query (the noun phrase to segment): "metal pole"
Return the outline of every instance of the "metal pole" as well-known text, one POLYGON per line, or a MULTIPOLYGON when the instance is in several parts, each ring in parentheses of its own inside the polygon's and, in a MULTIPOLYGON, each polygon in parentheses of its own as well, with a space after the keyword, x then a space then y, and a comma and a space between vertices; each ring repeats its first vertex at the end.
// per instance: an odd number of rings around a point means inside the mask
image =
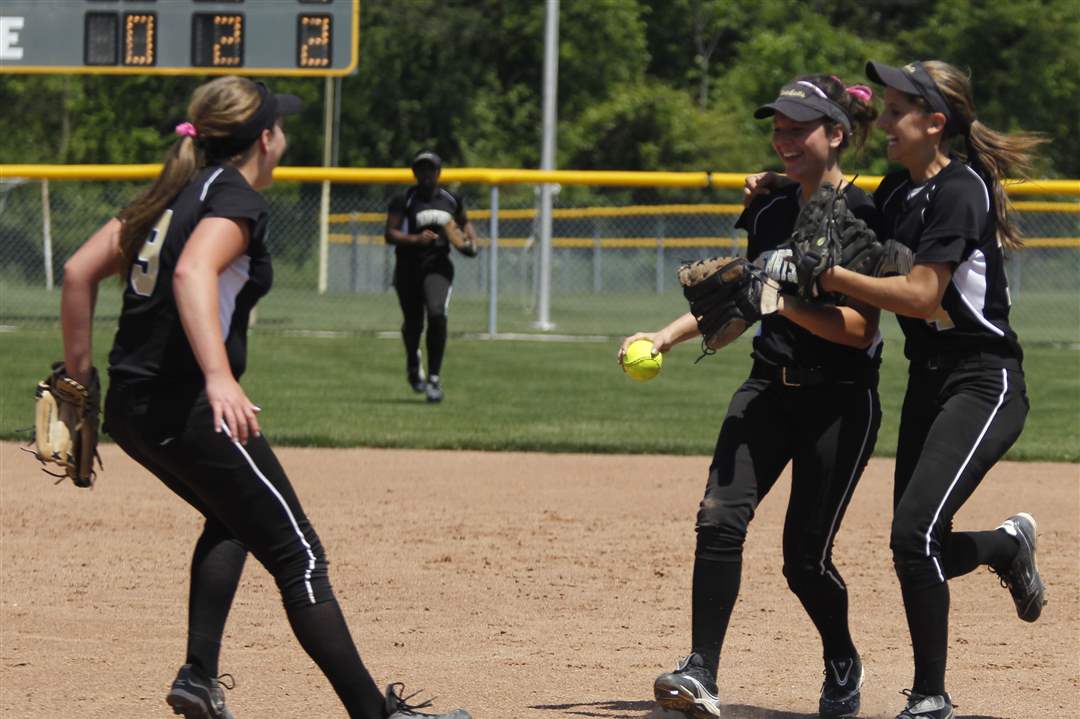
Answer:
MULTIPOLYGON (((542 114, 543 122, 541 170, 553 170, 555 165, 556 105, 558 49, 559 0, 546 0, 543 78, 543 95, 542 114)), ((553 329, 554 325, 550 317, 552 216, 551 211, 551 185, 546 183, 540 187, 540 251, 538 317, 536 325, 541 330, 553 329)))
POLYGON ((499 188, 496 184, 491 187, 491 209, 489 233, 490 237, 489 258, 489 297, 488 320, 488 335, 494 338, 497 329, 498 281, 498 218, 499 188))
MULTIPOLYGON (((319 226, 319 254, 318 277, 318 293, 323 294, 327 291, 328 279, 328 255, 329 227, 328 218, 330 207, 330 181, 323 181, 321 188, 319 226)), ((323 164, 325 168, 332 165, 334 154, 334 100, 335 78, 326 77, 324 87, 324 143, 323 164)))
POLYGON ((49 183, 48 179, 42 179, 42 198, 43 244, 44 265, 46 280, 46 287, 50 292, 54 287, 53 258, 51 232, 51 217, 49 191, 49 183))
POLYGON ((656 244, 656 265, 655 269, 656 277, 656 294, 663 294, 664 276, 663 278, 664 258, 664 240, 665 226, 663 216, 659 216, 657 221, 656 244))

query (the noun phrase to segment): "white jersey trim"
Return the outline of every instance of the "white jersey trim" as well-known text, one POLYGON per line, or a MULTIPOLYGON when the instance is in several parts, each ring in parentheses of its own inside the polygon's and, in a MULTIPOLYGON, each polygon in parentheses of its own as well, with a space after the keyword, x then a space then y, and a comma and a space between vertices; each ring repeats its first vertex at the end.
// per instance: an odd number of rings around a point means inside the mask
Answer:
POLYGON ((892 199, 896 194, 899 191, 905 186, 909 184, 909 181, 905 180, 894 189, 885 200, 882 205, 880 209, 881 212, 884 213, 885 207, 890 203, 892 199))
POLYGON ((219 299, 219 318, 223 339, 228 338, 238 295, 250 278, 250 255, 242 254, 233 261, 221 274, 218 279, 219 299))
POLYGON ((990 209, 990 197, 988 189, 984 179, 967 164, 962 164, 962 167, 978 179, 983 190, 986 208, 988 213, 990 209))
POLYGON ((975 250, 969 258, 958 265, 952 277, 952 283, 957 288, 960 299, 982 325, 998 336, 1004 336, 1004 332, 989 321, 983 313, 986 304, 988 263, 984 254, 981 250, 975 250))
POLYGON ((767 204, 755 215, 753 227, 753 234, 757 236, 757 226, 760 218, 772 205, 787 198, 784 196, 778 196, 767 204))
POLYGON ((211 174, 204 184, 200 196, 200 202, 205 201, 208 192, 211 185, 224 170, 224 168, 218 168, 215 172, 211 174))

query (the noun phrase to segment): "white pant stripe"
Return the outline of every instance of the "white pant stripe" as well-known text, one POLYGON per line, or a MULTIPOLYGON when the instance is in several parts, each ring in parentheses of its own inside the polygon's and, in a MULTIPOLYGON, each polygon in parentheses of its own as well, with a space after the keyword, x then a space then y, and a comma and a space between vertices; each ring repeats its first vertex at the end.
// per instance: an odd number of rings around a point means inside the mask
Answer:
POLYGON ((873 390, 867 388, 866 395, 868 402, 868 410, 867 421, 863 439, 849 478, 847 486, 838 504, 823 546, 819 564, 821 571, 829 576, 840 589, 845 589, 843 582, 834 574, 830 571, 826 572, 825 567, 825 562, 828 550, 832 543, 837 527, 842 507, 847 501, 852 491, 860 467, 862 463, 873 421, 873 390))
POLYGON ((221 426, 226 435, 231 439, 233 444, 241 453, 256 475, 273 494, 284 510, 308 556, 308 566, 305 572, 305 585, 309 599, 312 604, 316 603, 310 579, 315 566, 316 560, 310 545, 302 533, 289 506, 277 490, 259 469, 250 455, 238 441, 234 439, 226 424, 223 422, 221 426))
MULTIPOLYGON (((992 423, 998 411, 1002 405, 1008 389, 1007 370, 1003 367, 1001 371, 1002 383, 1002 390, 999 396, 998 401, 967 455, 950 484, 935 512, 926 532, 925 543, 925 556, 931 557, 930 546, 933 529, 937 522, 945 503, 992 423)), ((934 563, 941 581, 946 581, 940 565, 935 558, 934 563)))

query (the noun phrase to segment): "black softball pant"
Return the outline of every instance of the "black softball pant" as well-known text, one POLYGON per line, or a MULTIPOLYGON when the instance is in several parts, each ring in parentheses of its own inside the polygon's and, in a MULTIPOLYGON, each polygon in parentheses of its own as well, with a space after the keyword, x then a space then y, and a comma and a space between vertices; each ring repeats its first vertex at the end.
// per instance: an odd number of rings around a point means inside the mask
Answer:
POLYGON ((831 557, 834 539, 858 480, 874 448, 881 419, 880 404, 875 383, 829 383, 813 387, 790 388, 772 380, 750 378, 733 395, 718 438, 696 524, 697 538, 694 581, 694 651, 702 654, 715 670, 730 614, 738 592, 744 540, 757 507, 771 489, 786 465, 792 461, 792 486, 783 532, 783 572, 792 591, 797 595, 822 635, 824 654, 832 658, 854 654, 847 625, 847 588, 831 557))
POLYGON ((952 532, 952 517, 976 489, 989 469, 1001 458, 1021 433, 1029 407, 1023 373, 1018 360, 999 360, 987 363, 978 355, 944 370, 912 364, 902 412, 895 473, 894 508, 890 544, 901 588, 912 644, 914 663, 913 691, 931 696, 944 692, 948 647, 949 593, 947 579, 966 574, 981 564, 997 565, 1006 562, 1016 552, 1016 543, 1001 532, 952 532))
POLYGON ((123 450, 203 515, 206 521, 192 559, 187 660, 210 676, 216 675, 222 633, 249 550, 270 573, 278 586, 291 626, 304 649, 324 672, 352 717, 382 718, 382 696, 360 659, 328 579, 326 554, 287 477, 264 436, 252 436, 244 445, 213 429, 212 411, 201 385, 162 386, 113 381, 106 398, 106 430, 123 450))
POLYGON ((448 308, 451 296, 454 271, 450 262, 429 266, 417 266, 398 264, 395 268, 394 284, 403 316, 402 335, 405 348, 407 365, 411 372, 420 368, 420 341, 426 317, 427 321, 426 345, 429 375, 439 375, 447 343, 448 327, 448 308))
POLYGON ((952 568, 948 554, 953 516, 971 495, 992 466, 1005 454, 1021 433, 1029 407, 1024 376, 1018 362, 1003 366, 985 366, 977 360, 945 371, 912 366, 902 411, 895 469, 894 508, 890 545, 902 585, 917 589, 944 583, 948 578, 964 572, 952 568))

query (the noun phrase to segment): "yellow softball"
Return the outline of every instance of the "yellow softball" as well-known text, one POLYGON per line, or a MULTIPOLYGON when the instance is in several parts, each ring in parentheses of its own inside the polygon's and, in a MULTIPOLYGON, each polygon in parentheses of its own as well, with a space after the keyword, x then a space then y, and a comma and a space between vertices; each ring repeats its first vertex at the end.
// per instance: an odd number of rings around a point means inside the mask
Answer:
POLYGON ((631 378, 638 381, 646 381, 652 379, 659 373, 662 366, 663 356, 659 353, 653 354, 653 345, 649 340, 639 339, 630 344, 623 357, 622 366, 625 373, 631 378))

